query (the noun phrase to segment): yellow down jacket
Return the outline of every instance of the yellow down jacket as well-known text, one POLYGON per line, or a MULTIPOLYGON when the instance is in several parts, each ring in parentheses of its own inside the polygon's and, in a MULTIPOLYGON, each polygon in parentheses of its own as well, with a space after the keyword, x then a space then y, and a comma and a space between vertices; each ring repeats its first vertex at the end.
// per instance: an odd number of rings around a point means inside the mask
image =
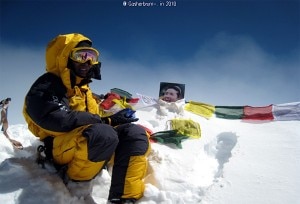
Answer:
POLYGON ((106 162, 110 160, 114 153, 114 167, 112 179, 112 184, 110 189, 109 198, 113 198, 117 197, 138 199, 143 195, 144 187, 143 180, 147 167, 147 163, 146 156, 150 148, 148 139, 144 130, 139 126, 132 124, 125 124, 114 128, 106 124, 102 124, 98 101, 94 98, 89 86, 90 82, 75 75, 73 71, 68 67, 68 60, 70 51, 81 41, 87 41, 92 44, 91 40, 80 34, 75 34, 60 35, 51 41, 48 45, 46 51, 46 73, 39 77, 33 84, 26 95, 23 110, 23 114, 28 126, 29 130, 42 141, 49 137, 53 138, 53 147, 52 152, 54 162, 59 165, 68 165, 67 175, 74 180, 82 181, 89 180, 95 177, 102 168, 106 162))
POLYGON ((88 180, 93 178, 99 171, 103 165, 105 161, 92 162, 87 159, 87 142, 85 137, 82 137, 82 131, 92 124, 101 123, 101 119, 98 114, 99 112, 98 105, 92 94, 88 84, 77 86, 83 79, 74 75, 67 66, 70 51, 81 41, 87 41, 92 42, 88 38, 80 34, 70 34, 66 35, 60 35, 51 41, 48 45, 46 51, 46 69, 47 73, 43 75, 33 84, 26 97, 23 112, 26 121, 31 132, 42 140, 49 136, 54 137, 53 144, 53 151, 54 161, 59 164, 67 164, 74 160, 75 156, 83 162, 72 165, 75 167, 69 167, 69 176, 76 180, 88 180), (72 86, 72 77, 75 82, 72 86))

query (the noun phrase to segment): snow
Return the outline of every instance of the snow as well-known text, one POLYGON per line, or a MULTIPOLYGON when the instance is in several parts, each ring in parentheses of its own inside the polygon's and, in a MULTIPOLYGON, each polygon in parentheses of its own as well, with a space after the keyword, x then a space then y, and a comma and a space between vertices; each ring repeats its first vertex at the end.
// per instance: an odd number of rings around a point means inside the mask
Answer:
MULTIPOLYGON (((149 156, 149 167, 145 181, 146 186, 144 197, 136 203, 141 204, 193 204, 197 203, 208 204, 235 204, 246 203, 265 204, 300 203, 300 198, 298 194, 300 186, 300 178, 298 174, 300 170, 300 121, 249 121, 221 119, 213 117, 209 119, 204 118, 183 110, 179 107, 162 107, 160 111, 153 107, 139 109, 136 114, 141 124, 155 131, 166 130, 166 121, 175 118, 188 118, 200 123, 201 129, 201 139, 189 139, 182 142, 182 149, 178 149, 175 145, 169 144, 152 143, 152 150, 149 156)), ((26 124, 9 125, 8 133, 11 137, 23 143, 24 150, 15 150, 1 132, 0 152, 0 202, 8 204, 13 203, 84 203, 83 201, 71 196, 61 180, 49 166, 47 171, 36 164, 36 148, 41 143, 27 128, 26 124)), ((110 184, 110 171, 104 170, 93 180, 94 185, 92 195, 95 201, 100 204, 106 203, 110 184)))

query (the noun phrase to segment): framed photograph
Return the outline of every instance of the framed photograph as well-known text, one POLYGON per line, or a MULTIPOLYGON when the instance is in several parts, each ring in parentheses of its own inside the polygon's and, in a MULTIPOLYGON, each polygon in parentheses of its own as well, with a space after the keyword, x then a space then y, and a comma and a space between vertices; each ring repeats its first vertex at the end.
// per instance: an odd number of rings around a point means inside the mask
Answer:
POLYGON ((185 84, 175 83, 166 82, 162 82, 160 83, 159 98, 167 102, 176 102, 176 101, 184 98, 185 88, 185 84))

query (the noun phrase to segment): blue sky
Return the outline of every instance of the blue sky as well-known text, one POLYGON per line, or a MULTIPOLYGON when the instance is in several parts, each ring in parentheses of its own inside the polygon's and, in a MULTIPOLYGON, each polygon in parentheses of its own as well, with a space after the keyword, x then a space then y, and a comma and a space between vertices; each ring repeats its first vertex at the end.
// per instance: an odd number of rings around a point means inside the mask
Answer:
POLYGON ((246 1, 228 1, 176 0, 176 7, 158 6, 167 1, 131 1, 132 3, 139 2, 156 3, 157 6, 148 7, 144 6, 129 6, 130 2, 125 7, 122 0, 108 1, 98 1, 94 0, 80 1, 29 1, 1 0, 0 24, 1 78, 1 84, 9 84, 0 88, 1 98, 12 96, 12 123, 17 123, 22 120, 21 109, 25 94, 34 80, 45 71, 44 54, 47 43, 58 34, 77 32, 84 34, 92 39, 96 48, 101 51, 102 71, 103 80, 92 82, 92 88, 98 93, 106 93, 111 88, 122 88, 134 94, 138 93, 158 97, 159 84, 161 81, 182 83, 186 84, 186 99, 204 102, 216 105, 246 105, 261 106, 271 104, 291 102, 300 100, 299 86, 300 68, 300 1, 287 0, 271 1, 246 1))

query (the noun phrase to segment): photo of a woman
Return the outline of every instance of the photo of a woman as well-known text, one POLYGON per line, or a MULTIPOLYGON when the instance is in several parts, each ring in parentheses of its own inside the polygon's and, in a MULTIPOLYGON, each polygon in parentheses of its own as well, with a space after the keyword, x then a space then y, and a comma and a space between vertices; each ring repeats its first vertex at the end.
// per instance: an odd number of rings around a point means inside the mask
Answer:
POLYGON ((184 98, 185 85, 183 84, 173 83, 161 82, 160 85, 160 91, 159 98, 163 100, 163 101, 170 102, 176 102, 176 101, 184 98))

